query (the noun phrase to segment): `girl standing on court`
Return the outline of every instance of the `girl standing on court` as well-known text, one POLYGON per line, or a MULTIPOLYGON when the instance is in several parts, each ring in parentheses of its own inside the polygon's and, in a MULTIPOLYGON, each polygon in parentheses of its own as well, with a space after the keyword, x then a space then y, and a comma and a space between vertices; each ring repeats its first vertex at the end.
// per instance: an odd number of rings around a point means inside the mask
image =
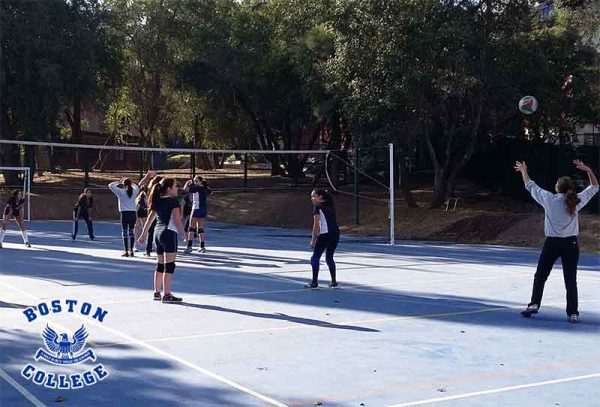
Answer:
POLYGON ((207 216, 207 198, 212 192, 207 183, 200 175, 196 175, 193 180, 188 180, 184 186, 184 191, 190 193, 192 197, 192 212, 187 233, 188 233, 187 240, 188 239, 187 247, 184 253, 190 253, 192 250, 192 246, 195 233, 200 237, 200 247, 199 252, 204 253, 206 252, 205 245, 205 220, 207 216))
POLYGON ((164 178, 152 188, 149 199, 149 215, 139 240, 142 244, 146 241, 151 224, 156 220, 156 226, 154 234, 157 256, 157 264, 154 276, 154 300, 165 303, 174 302, 181 302, 183 298, 175 297, 172 293, 172 279, 176 264, 175 265, 178 243, 178 234, 183 237, 184 233, 179 199, 177 197, 178 192, 177 183, 173 178, 164 178), (161 298, 161 289, 164 293, 161 298))
MULTIPOLYGON (((146 245, 146 250, 144 256, 150 257, 153 249, 154 235, 156 224, 156 218, 150 226, 148 232, 148 237, 146 245)), ((159 183, 163 178, 153 173, 152 178, 149 183, 148 187, 148 191, 152 191, 155 185, 159 183)))
POLYGON ((72 240, 76 239, 78 231, 78 220, 83 219, 86 223, 90 240, 94 240, 95 238, 93 231, 93 213, 95 210, 93 194, 91 188, 85 188, 83 193, 79 195, 79 196, 73 211, 73 230, 71 236, 72 240))
POLYGON ((516 162, 514 169, 522 174, 525 187, 536 201, 544 208, 545 214, 544 228, 546 239, 538 263, 534 279, 531 301, 521 315, 528 318, 537 313, 540 307, 545 283, 557 259, 561 258, 566 291, 566 312, 570 322, 579 323, 578 298, 578 293, 576 276, 579 257, 579 249, 577 237, 579 233, 579 222, 578 213, 599 190, 598 181, 592 170, 579 160, 574 160, 575 167, 587 174, 590 184, 585 190, 578 194, 573 180, 568 177, 560 177, 555 184, 556 195, 541 188, 529 178, 526 162, 516 162))
MULTIPOLYGON (((120 181, 111 182, 108 186, 113 193, 117 196, 122 228, 122 234, 124 249, 123 257, 134 257, 134 230, 136 222, 136 198, 140 191, 140 187, 132 182, 130 178, 125 178, 120 181)), ((149 175, 147 174, 142 181, 145 182, 149 175)))
POLYGON ((147 194, 147 187, 141 187, 140 192, 136 198, 137 208, 137 213, 136 211, 137 218, 134 233, 136 241, 141 234, 141 230, 142 230, 145 222, 148 215, 147 194))
POLYGON ((27 236, 27 232, 24 221, 24 210, 25 198, 20 190, 15 190, 5 206, 3 213, 2 228, 0 231, 0 248, 2 248, 2 244, 10 219, 14 219, 20 228, 23 241, 26 247, 31 247, 27 236))
POLYGON ((335 208, 333 200, 329 192, 320 188, 315 188, 311 194, 311 200, 314 206, 313 213, 313 222, 312 237, 310 245, 314 250, 311 258, 312 274, 312 281, 304 287, 311 288, 317 288, 321 255, 326 252, 326 262, 330 271, 331 279, 330 287, 337 288, 338 284, 336 280, 336 265, 333 257, 339 241, 340 236, 339 227, 337 222, 335 208))

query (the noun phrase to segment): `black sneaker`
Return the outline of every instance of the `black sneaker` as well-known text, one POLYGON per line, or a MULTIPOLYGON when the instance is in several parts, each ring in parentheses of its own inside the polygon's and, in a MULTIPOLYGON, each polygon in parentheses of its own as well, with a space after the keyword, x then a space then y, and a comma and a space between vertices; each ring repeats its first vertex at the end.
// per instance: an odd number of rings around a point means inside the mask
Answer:
POLYGON ((162 299, 163 304, 164 303, 168 303, 181 302, 182 300, 182 298, 176 297, 171 294, 165 294, 162 299))
POLYGON ((73 241, 77 240, 75 239, 77 238, 73 235, 71 235, 72 242, 73 241))
POLYGON ((539 309, 539 307, 537 304, 533 304, 529 306, 523 311, 521 313, 522 316, 528 318, 532 316, 533 314, 537 314, 539 309))
POLYGON ((312 283, 313 282, 309 283, 304 286, 305 288, 316 289, 318 288, 318 284, 312 283))
POLYGON ((122 257, 129 257, 129 253, 128 252, 124 252, 121 256, 122 257))
POLYGON ((28 242, 26 242, 25 245, 26 247, 31 248, 31 244, 28 242))
POLYGON ((579 323, 580 321, 579 315, 577 314, 573 314, 569 316, 569 322, 572 323, 579 323))
POLYGON ((331 282, 330 284, 329 282, 329 287, 332 288, 339 288, 339 286, 337 282, 331 282))
POLYGON ((131 251, 129 257, 134 257, 134 253, 135 252, 131 251))
POLYGON ((91 236, 89 239, 92 241, 96 240, 96 237, 95 236, 91 236))
POLYGON ((146 252, 142 255, 145 257, 150 257, 151 255, 151 253, 150 252, 146 252))
POLYGON ((154 301, 161 301, 162 299, 161 293, 159 292, 154 292, 153 297, 154 301))

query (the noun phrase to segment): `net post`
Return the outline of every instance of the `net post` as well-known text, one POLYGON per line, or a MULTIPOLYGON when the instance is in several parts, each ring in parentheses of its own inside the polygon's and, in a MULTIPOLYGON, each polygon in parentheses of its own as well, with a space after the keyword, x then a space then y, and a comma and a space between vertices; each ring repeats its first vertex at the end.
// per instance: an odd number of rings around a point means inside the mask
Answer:
POLYGON ((31 185, 32 179, 30 171, 31 171, 28 167, 26 171, 27 181, 27 220, 31 222, 31 185))
POLYGON ((393 149, 395 144, 391 143, 389 145, 389 175, 390 173, 389 182, 389 197, 390 201, 389 203, 389 207, 390 215, 389 213, 390 221, 390 245, 395 245, 395 230, 394 207, 394 151, 393 149))
POLYGON ((243 191, 246 192, 247 192, 248 182, 248 154, 244 154, 243 157, 244 164, 243 165, 244 176, 243 187, 243 191))
POLYGON ((191 173, 191 179, 194 179, 196 174, 196 155, 193 153, 190 154, 191 173))
POLYGON ((360 175, 358 171, 359 165, 359 149, 358 142, 356 142, 354 148, 355 161, 354 178, 354 183, 355 205, 355 224, 359 226, 360 218, 360 206, 359 208, 360 203, 359 190, 360 192, 359 185, 360 175))

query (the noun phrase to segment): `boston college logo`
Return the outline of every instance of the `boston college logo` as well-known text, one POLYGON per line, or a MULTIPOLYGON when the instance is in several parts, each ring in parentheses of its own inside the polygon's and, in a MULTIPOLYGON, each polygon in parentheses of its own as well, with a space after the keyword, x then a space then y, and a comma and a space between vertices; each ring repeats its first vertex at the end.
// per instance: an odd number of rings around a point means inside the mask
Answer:
MULTIPOLYGON (((66 332, 53 329, 48 322, 43 329, 41 335, 45 348, 40 347, 35 354, 34 360, 62 366, 77 365, 89 360, 95 362, 97 358, 92 348, 86 348, 86 342, 89 335, 84 325, 74 332, 66 332)), ((25 366, 21 373, 23 377, 38 385, 53 389, 78 389, 91 386, 105 379, 109 374, 101 363, 89 370, 70 374, 60 374, 51 372, 30 363, 25 366)), ((45 303, 40 304, 35 308, 29 308, 22 312, 30 323, 38 318, 38 315, 45 316, 51 313, 79 313, 102 323, 108 312, 98 306, 92 315, 92 304, 84 302, 78 307, 78 300, 67 300, 63 303, 59 300, 53 300, 49 306, 45 303)))

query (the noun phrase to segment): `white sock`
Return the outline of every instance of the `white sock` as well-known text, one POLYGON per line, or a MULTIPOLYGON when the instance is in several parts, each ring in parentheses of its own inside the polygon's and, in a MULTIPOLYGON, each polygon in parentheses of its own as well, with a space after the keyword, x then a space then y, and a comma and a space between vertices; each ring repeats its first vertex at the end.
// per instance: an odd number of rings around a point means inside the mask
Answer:
POLYGON ((7 231, 3 230, 0 230, 0 243, 2 243, 4 238, 5 232, 7 231))
POLYGON ((28 243, 27 232, 26 230, 22 230, 21 233, 23 240, 25 244, 28 243))

